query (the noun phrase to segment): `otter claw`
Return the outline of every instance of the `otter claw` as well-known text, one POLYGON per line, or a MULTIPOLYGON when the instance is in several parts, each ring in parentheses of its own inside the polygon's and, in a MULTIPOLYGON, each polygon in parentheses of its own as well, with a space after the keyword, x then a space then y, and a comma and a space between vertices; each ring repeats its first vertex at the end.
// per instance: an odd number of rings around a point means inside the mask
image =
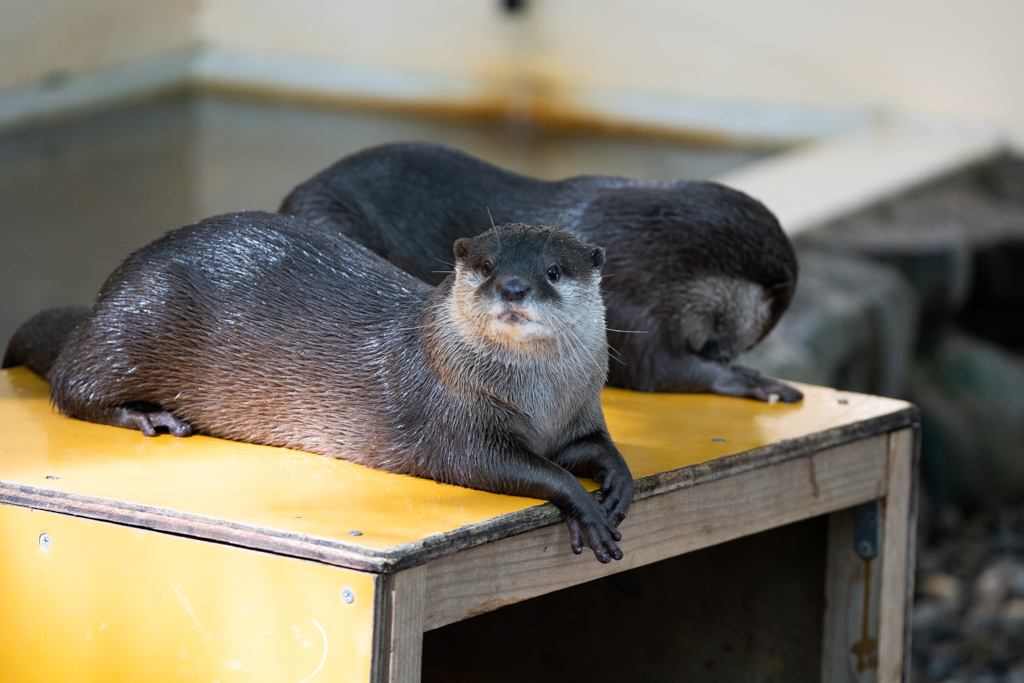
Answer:
POLYGON ((803 399, 803 394, 798 390, 775 379, 762 376, 759 371, 739 366, 731 366, 731 375, 727 380, 717 383, 711 387, 711 392, 722 395, 750 398, 766 402, 773 402, 772 397, 777 395, 777 400, 787 403, 794 403, 803 399))
POLYGON ((167 428, 169 433, 177 437, 185 437, 191 435, 192 429, 189 424, 177 418, 168 411, 161 411, 149 414, 151 422, 156 426, 162 426, 167 428))
POLYGON ((634 493, 631 475, 627 475, 605 484, 600 490, 602 497, 600 506, 612 527, 617 527, 625 518, 631 505, 634 493))
POLYGON ((138 429, 147 437, 155 437, 157 433, 157 427, 166 427, 171 434, 177 437, 189 436, 192 432, 191 425, 177 418, 168 411, 146 412, 125 407, 122 420, 122 426, 138 429))
POLYGON ((601 529, 599 525, 583 523, 576 519, 568 519, 567 523, 570 537, 570 547, 575 554, 581 554, 583 547, 590 547, 597 560, 603 563, 609 563, 612 559, 619 560, 624 556, 614 541, 621 541, 621 534, 614 528, 601 529))
POLYGON ((797 402, 803 399, 803 394, 799 390, 768 378, 764 378, 763 383, 750 389, 748 393, 748 397, 771 403, 779 401, 786 403, 792 403, 797 402))

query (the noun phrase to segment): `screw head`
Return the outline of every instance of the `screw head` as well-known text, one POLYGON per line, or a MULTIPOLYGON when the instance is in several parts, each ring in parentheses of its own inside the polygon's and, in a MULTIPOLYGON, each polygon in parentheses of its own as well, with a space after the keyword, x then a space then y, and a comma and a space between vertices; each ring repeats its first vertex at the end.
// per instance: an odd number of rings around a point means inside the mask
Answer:
POLYGON ((51 539, 49 535, 44 533, 39 536, 39 544, 42 549, 48 549, 51 545, 51 539))
POLYGON ((348 535, 353 536, 360 536, 364 533, 359 530, 352 530, 348 532, 348 535))
POLYGON ((723 438, 714 438, 711 440, 715 443, 725 443, 725 439, 723 438))
POLYGON ((860 541, 858 549, 859 553, 863 556, 869 556, 872 552, 872 547, 869 541, 860 541))
POLYGON ((344 588, 341 593, 342 600, 347 604, 351 604, 355 599, 355 595, 351 588, 344 588))

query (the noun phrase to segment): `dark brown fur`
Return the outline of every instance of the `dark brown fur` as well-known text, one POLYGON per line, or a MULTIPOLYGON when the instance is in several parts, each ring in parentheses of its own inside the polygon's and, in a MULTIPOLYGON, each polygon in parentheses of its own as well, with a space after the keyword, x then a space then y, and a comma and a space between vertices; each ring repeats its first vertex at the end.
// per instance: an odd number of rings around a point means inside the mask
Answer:
POLYGON ((0 367, 5 368, 23 365, 40 375, 46 375, 56 359, 59 348, 59 342, 68 336, 73 329, 85 319, 90 309, 84 306, 68 306, 44 310, 34 316, 17 330, 9 341, 2 363, 0 367))
POLYGON ((566 516, 574 552, 590 546, 601 561, 621 558, 615 526, 624 518, 633 495, 632 476, 607 433, 599 400, 607 361, 598 284, 605 254, 560 230, 512 225, 455 244, 456 268, 435 290, 339 234, 312 229, 303 221, 274 214, 248 213, 213 218, 170 233, 130 256, 107 280, 94 307, 63 341, 48 373, 53 401, 65 415, 155 433, 160 426, 182 436, 193 430, 226 438, 306 450, 390 471, 496 492, 551 500, 566 516), (576 480, 579 475, 600 481, 605 496, 600 506, 576 480))
POLYGON ((603 176, 580 176, 556 182, 541 181, 506 171, 456 150, 428 143, 396 143, 367 150, 342 160, 296 188, 282 203, 281 213, 302 217, 326 230, 342 232, 430 285, 441 282, 440 267, 454 238, 486 229, 489 210, 495 221, 558 225, 584 241, 607 249, 609 280, 603 288, 611 346, 619 352, 609 371, 609 385, 645 391, 708 392, 767 400, 773 393, 785 401, 801 400, 800 391, 748 369, 730 366, 731 360, 766 336, 786 309, 796 287, 797 265, 794 249, 771 212, 747 195, 713 182, 650 182, 603 176))

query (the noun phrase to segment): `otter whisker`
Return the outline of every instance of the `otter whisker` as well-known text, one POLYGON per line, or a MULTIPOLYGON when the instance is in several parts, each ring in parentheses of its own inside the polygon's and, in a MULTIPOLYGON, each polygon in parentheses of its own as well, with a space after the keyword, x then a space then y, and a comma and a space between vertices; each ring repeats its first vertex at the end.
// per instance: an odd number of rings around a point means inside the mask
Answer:
POLYGON ((553 229, 549 233, 548 238, 545 243, 545 248, 547 247, 551 239, 555 233, 555 229, 557 229, 557 225, 559 220, 564 212, 564 209, 559 215, 554 224, 553 229))
POLYGON ((450 266, 454 268, 455 267, 455 263, 450 263, 443 260, 435 257, 435 260, 444 264, 450 266))
POLYGON ((578 346, 577 347, 578 349, 582 349, 586 346, 584 344, 571 328, 567 326, 565 330, 568 334, 574 338, 578 346))
POLYGON ((560 364, 564 365, 564 355, 562 347, 562 340, 561 335, 554 335, 555 342, 560 364))
POLYGON ((609 351, 609 357, 620 362, 624 365, 626 364, 620 360, 621 352, 612 345, 606 338, 605 341, 607 350, 609 351))
POLYGON ((488 206, 487 209, 488 215, 491 223, 492 229, 498 242, 500 248, 500 237, 497 230, 497 227, 494 222, 493 217, 490 211, 488 206))
POLYGON ((624 330, 623 330, 606 327, 606 330, 616 332, 623 333, 642 334, 646 334, 650 332, 648 331, 624 330))

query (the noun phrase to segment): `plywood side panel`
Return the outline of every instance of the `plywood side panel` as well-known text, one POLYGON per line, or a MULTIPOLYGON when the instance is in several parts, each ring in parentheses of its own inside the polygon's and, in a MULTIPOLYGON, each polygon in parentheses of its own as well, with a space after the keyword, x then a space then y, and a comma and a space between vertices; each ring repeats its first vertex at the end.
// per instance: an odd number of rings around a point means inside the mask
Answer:
POLYGON ((360 682, 369 681, 374 597, 373 575, 340 568, 36 510, 0 504, 0 680, 24 683, 62 681, 152 681, 215 680, 221 683, 248 681, 270 682, 320 680, 360 682), (342 597, 346 588, 354 596, 350 603, 342 597), (50 540, 40 544, 43 533, 50 540))

